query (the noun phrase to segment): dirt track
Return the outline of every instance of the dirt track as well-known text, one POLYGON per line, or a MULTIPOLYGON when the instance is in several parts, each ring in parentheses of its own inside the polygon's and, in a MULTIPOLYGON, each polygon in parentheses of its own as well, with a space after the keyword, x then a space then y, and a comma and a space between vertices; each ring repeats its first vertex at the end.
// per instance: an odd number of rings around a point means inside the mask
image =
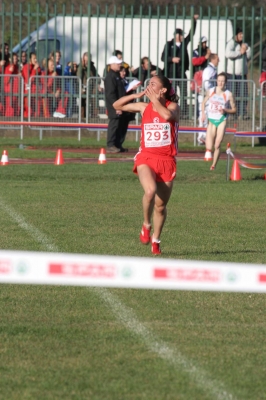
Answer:
MULTIPOLYGON (((69 149, 63 149, 64 162, 67 164, 70 163, 87 163, 89 164, 98 162, 99 154, 99 149, 75 149, 71 148, 69 149), (64 153, 73 153, 84 153, 84 158, 68 158, 64 156, 64 153), (95 157, 86 157, 86 153, 95 154, 95 157)), ((107 162, 115 162, 119 161, 128 162, 133 162, 134 155, 137 153, 138 149, 130 149, 130 151, 126 153, 119 155, 113 155, 110 157, 107 153, 106 158, 107 162)), ((49 158, 31 159, 15 159, 9 158, 9 164, 54 164, 54 159, 49 158)), ((200 151, 188 152, 179 152, 177 159, 180 160, 192 160, 203 161, 204 157, 204 148, 200 151)), ((246 159, 265 159, 265 155, 243 154, 236 154, 237 158, 246 159)), ((57 149, 53 148, 43 149, 44 150, 55 151, 56 154, 57 149)), ((220 159, 226 159, 226 154, 222 153, 220 159)), ((30 150, 34 151, 35 147, 30 150)))

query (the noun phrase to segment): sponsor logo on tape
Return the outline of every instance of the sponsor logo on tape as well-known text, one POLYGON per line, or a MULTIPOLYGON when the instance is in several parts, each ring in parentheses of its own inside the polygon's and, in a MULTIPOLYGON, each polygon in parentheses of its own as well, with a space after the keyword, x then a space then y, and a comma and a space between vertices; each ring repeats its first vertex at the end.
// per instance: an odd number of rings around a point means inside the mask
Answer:
POLYGON ((259 275, 258 279, 260 283, 262 283, 266 284, 266 273, 263 273, 259 274, 259 275))
POLYGON ((109 264, 105 264, 89 263, 91 264, 83 263, 49 263, 49 275, 56 275, 74 277, 82 277, 80 276, 95 278, 116 278, 116 269, 115 265, 109 264))
POLYGON ((222 277, 220 270, 214 270, 198 268, 189 269, 185 268, 155 268, 153 272, 154 279, 166 279, 179 281, 196 282, 220 282, 222 277))
POLYGON ((122 272, 121 270, 122 275, 124 278, 128 278, 132 277, 133 273, 132 268, 128 266, 124 267, 123 266, 122 272))
POLYGON ((28 267, 28 266, 24 261, 20 261, 16 268, 18 273, 21 274, 23 274, 27 273, 29 268, 28 267))
POLYGON ((232 271, 228 273, 227 276, 227 280, 230 282, 236 282, 238 279, 238 275, 234 272, 232 271))
POLYGON ((11 261, 9 260, 1 260, 0 258, 0 274, 7 274, 11 273, 12 269, 11 261))

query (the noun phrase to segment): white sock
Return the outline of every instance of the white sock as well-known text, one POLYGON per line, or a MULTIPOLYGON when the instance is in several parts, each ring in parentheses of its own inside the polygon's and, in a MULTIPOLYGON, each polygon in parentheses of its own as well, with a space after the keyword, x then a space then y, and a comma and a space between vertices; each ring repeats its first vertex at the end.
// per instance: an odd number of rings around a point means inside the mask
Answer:
POLYGON ((151 224, 149 224, 143 223, 143 224, 146 229, 150 229, 151 228, 151 224))

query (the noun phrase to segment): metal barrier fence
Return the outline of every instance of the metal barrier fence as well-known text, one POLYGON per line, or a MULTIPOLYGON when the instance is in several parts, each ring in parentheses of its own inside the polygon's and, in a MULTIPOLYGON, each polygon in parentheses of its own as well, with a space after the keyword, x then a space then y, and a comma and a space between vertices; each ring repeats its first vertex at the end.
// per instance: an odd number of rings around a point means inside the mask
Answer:
MULTIPOLYGON (((81 128, 68 126, 69 123, 108 123, 108 117, 105 104, 104 81, 103 77, 91 77, 87 79, 86 87, 82 88, 80 77, 69 76, 37 75, 30 77, 28 85, 20 75, 1 74, 0 79, 0 116, 1 122, 8 121, 53 122, 61 122, 67 129, 78 130, 78 138, 81 138, 81 128)), ((266 124, 266 81, 261 84, 261 88, 256 98, 256 86, 254 81, 248 80, 236 80, 227 82, 235 97, 238 111, 238 115, 229 115, 227 128, 234 128, 240 131, 248 131, 265 130, 266 124)), ((180 103, 181 112, 180 125, 190 127, 200 126, 197 114, 197 109, 200 103, 199 96, 204 97, 205 93, 203 88, 198 88, 196 80, 173 79, 172 83, 180 97, 180 103)), ((11 129, 20 129, 20 135, 23 139, 23 126, 2 124, 0 128, 11 129)), ((30 128, 40 130, 40 140, 44 130, 57 130, 51 123, 51 127, 34 126, 30 128)), ((137 113, 135 120, 130 124, 141 124, 141 116, 137 113)), ((136 129, 136 141, 140 134, 136 129)), ((148 84, 149 80, 145 80, 144 87, 148 84)), ((193 139, 196 145, 196 132, 193 139)), ((101 138, 99 130, 96 137, 101 138)), ((134 78, 127 78, 128 82, 134 78)))
POLYGON ((260 90, 260 126, 259 124, 260 131, 266 131, 266 81, 265 81, 261 83, 260 90))
MULTIPOLYGON (((23 84, 24 86, 23 78, 18 74, 14 75, 10 74, 0 75, 0 121, 23 121, 23 84)), ((20 134, 21 140, 23 137, 23 126, 13 125, 5 125, 0 125, 0 129, 15 129, 20 130, 20 134)))
MULTIPOLYGON (((193 50, 198 49, 200 56, 202 51, 199 45, 201 36, 206 36, 208 40, 208 47, 220 56, 219 71, 226 71, 229 60, 226 56, 226 44, 234 37, 237 26, 243 30, 243 41, 249 44, 252 54, 248 68, 247 91, 241 83, 239 91, 236 80, 233 88, 240 113, 246 108, 249 119, 239 120, 229 116, 228 125, 243 130, 255 130, 264 126, 264 101, 259 93, 254 92, 254 82, 257 65, 261 66, 266 28, 266 18, 263 7, 238 7, 196 6, 199 17, 195 23, 195 8, 176 5, 159 7, 156 2, 148 6, 133 7, 118 3, 114 6, 103 5, 99 6, 89 5, 81 0, 78 14, 73 4, 46 4, 44 9, 40 3, 25 4, 17 2, 11 3, 2 2, 0 9, 0 18, 2 22, 0 29, 0 43, 4 43, 1 49, 3 57, 11 57, 12 51, 19 55, 19 68, 29 57, 31 52, 36 52, 37 59, 40 64, 54 53, 53 57, 59 56, 57 63, 62 75, 65 67, 71 63, 83 66, 85 52, 89 58, 87 76, 91 77, 94 67, 98 76, 103 76, 110 56, 118 49, 122 52, 124 60, 128 65, 131 74, 133 69, 141 67, 141 58, 147 56, 155 68, 160 69, 176 82, 181 98, 181 123, 190 126, 197 125, 197 107, 199 103, 199 95, 190 91, 190 85, 194 71, 192 65, 193 50), (174 33, 177 27, 184 31, 184 39, 190 32, 190 41, 187 46, 188 60, 183 45, 178 74, 176 65, 170 68, 171 56, 176 56, 176 46, 169 46, 176 41, 174 33), (176 79, 177 75, 188 79, 176 79)), ((75 94, 62 94, 62 98, 68 97, 72 112, 68 110, 66 118, 71 120, 77 111, 79 121, 85 118, 87 122, 101 122, 106 119, 104 94, 92 81, 84 86, 88 89, 78 96, 76 105, 75 94)), ((4 93, 4 84, 0 87, 0 117, 5 118, 6 99, 18 97, 4 93), (2 103, 5 111, 1 111, 1 105, 2 103)), ((31 89, 31 95, 34 107, 39 107, 36 94, 31 89)), ((19 100, 29 95, 29 90, 26 94, 23 87, 19 100)), ((77 68, 77 77, 82 78, 81 68, 77 68)), ((0 66, 0 73, 6 70, 0 66)), ((12 125, 5 127, 15 129, 12 125)), ((100 85, 103 90, 103 80, 100 85)), ((21 127, 21 137, 24 129, 21 127)))
MULTIPOLYGON (((226 85, 227 89, 233 93, 237 110, 236 114, 229 115, 227 122, 227 127, 235 129, 239 131, 255 131, 261 114, 262 112, 260 106, 258 111, 258 115, 256 115, 256 104, 260 104, 256 96, 256 85, 254 81, 250 80, 246 80, 228 80, 226 85)), ((208 88, 216 86, 216 80, 212 80, 208 81, 204 81, 201 90, 202 99, 205 95, 207 91, 203 89, 208 87, 208 88)), ((252 137, 252 146, 254 146, 254 137, 252 137)))
MULTIPOLYGON (((50 122, 56 122, 64 120, 68 123, 77 123, 81 121, 81 108, 79 105, 81 98, 81 83, 80 79, 74 76, 56 76, 52 75, 38 75, 30 77, 29 84, 25 83, 24 96, 24 109, 23 116, 31 122, 50 122)), ((51 125, 51 127, 31 128, 40 130, 40 138, 42 138, 42 130, 50 130, 63 129, 61 128, 56 128, 51 125)), ((74 129, 67 127, 66 125, 66 129, 74 129)))
MULTIPOLYGON (((91 54, 99 75, 102 75, 108 59, 116 49, 121 50, 127 63, 136 68, 140 65, 140 59, 145 55, 158 67, 167 69, 167 51, 163 52, 165 44, 173 38, 173 33, 177 27, 182 29, 187 36, 191 28, 191 40, 187 46, 188 54, 191 60, 193 50, 197 48, 201 37, 205 35, 208 39, 208 45, 212 52, 219 54, 221 70, 227 70, 227 60, 225 56, 225 45, 234 36, 237 27, 241 27, 244 35, 244 41, 248 43, 253 53, 249 69, 249 77, 253 80, 256 61, 261 66, 263 42, 266 33, 265 22, 266 18, 263 6, 221 6, 213 3, 205 4, 196 8, 188 5, 182 6, 178 4, 159 6, 158 2, 154 2, 150 5, 137 5, 136 7, 119 2, 114 4, 89 5, 85 1, 81 0, 78 8, 69 2, 58 4, 54 2, 44 6, 37 2, 1 2, 0 17, 2 22, 0 30, 0 43, 8 42, 11 51, 18 52, 20 57, 22 51, 26 51, 28 58, 32 50, 36 52, 39 63, 53 51, 59 50, 61 54, 61 63, 64 67, 70 61, 80 62, 84 52, 91 54), (194 28, 193 19, 195 13, 200 16, 194 28)), ((189 69, 188 79, 193 77, 193 72, 190 64, 189 68, 185 67, 184 57, 181 57, 182 77, 185 70, 189 69)))
MULTIPOLYGON (((227 89, 233 93, 237 110, 237 113, 228 117, 227 126, 231 128, 235 128, 241 131, 254 131, 256 118, 255 112, 256 100, 256 85, 254 81, 248 80, 228 80, 226 85, 227 89)), ((208 87, 212 87, 216 86, 216 81, 210 80, 212 81, 204 81, 201 91, 202 96, 204 96, 206 92, 204 89, 206 83, 208 87)))

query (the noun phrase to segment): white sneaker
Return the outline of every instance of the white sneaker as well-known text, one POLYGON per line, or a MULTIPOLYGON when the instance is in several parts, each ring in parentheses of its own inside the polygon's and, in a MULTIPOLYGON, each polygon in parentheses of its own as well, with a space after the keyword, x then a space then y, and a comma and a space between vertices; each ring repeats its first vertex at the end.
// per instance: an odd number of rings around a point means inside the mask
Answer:
POLYGON ((54 115, 54 117, 56 113, 56 117, 59 118, 64 118, 67 116, 65 114, 57 112, 55 112, 54 115))
POLYGON ((53 115, 53 117, 57 118, 58 117, 58 113, 56 112, 54 112, 53 115))
POLYGON ((198 137, 198 145, 205 145, 205 138, 203 137, 198 137))

